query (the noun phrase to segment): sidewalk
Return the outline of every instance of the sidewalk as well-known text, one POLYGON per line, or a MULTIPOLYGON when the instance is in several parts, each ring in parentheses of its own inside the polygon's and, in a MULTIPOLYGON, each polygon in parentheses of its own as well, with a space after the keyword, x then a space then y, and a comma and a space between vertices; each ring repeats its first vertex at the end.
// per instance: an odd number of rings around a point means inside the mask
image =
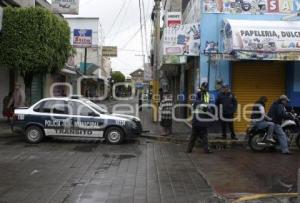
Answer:
MULTIPOLYGON (((159 123, 154 123, 152 120, 151 109, 145 108, 143 108, 143 110, 140 114, 140 118, 142 122, 143 127, 145 131, 150 131, 147 133, 145 133, 141 136, 146 138, 153 139, 161 141, 167 141, 165 142, 171 141, 177 143, 184 143, 188 142, 191 132, 191 125, 187 123, 181 122, 174 122, 173 120, 173 133, 172 135, 167 137, 165 136, 161 136, 162 132, 162 129, 159 123)), ((213 145, 213 148, 225 148, 240 147, 244 147, 247 145, 247 141, 245 141, 245 136, 239 136, 239 140, 224 140, 216 139, 216 137, 220 137, 221 135, 222 134, 213 133, 209 133, 209 141, 210 145, 213 145)))

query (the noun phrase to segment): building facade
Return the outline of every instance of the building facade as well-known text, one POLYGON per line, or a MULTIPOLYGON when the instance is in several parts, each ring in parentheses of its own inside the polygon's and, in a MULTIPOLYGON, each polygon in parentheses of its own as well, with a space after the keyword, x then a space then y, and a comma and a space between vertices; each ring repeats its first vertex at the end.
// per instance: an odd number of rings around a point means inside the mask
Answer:
MULTIPOLYGON (((15 83, 17 82, 21 84, 24 89, 25 87, 23 79, 18 72, 7 68, 7 67, 0 66, 0 110, 1 114, 0 115, 0 119, 4 118, 3 117, 2 112, 3 108, 3 101, 4 97, 8 95, 8 93, 13 91, 15 83)), ((9 6, 14 7, 29 7, 40 6, 49 9, 51 8, 51 5, 45 0, 0 0, 0 6, 4 8, 5 7, 9 6)), ((38 99, 42 98, 43 94, 43 84, 42 80, 43 76, 37 76, 39 77, 34 77, 32 87, 32 96, 33 102, 37 100, 38 99)))
MULTIPOLYGON (((201 1, 201 13, 200 17, 201 31, 200 66, 200 82, 208 81, 210 90, 215 97, 219 82, 229 84, 241 105, 241 113, 244 113, 243 108, 248 104, 252 104, 261 96, 267 96, 269 100, 267 107, 282 94, 287 94, 291 99, 290 105, 296 107, 300 107, 300 69, 299 64, 300 51, 299 53, 300 27, 299 18, 293 16, 299 12, 299 1, 290 0, 274 1, 276 0, 260 1, 225 1, 201 1)), ((243 117, 241 121, 236 123, 236 128, 238 132, 244 132, 247 127, 247 122, 243 117)))
POLYGON ((74 87, 73 90, 76 90, 74 94, 80 94, 85 96, 94 97, 100 97, 103 95, 105 86, 108 87, 108 79, 110 75, 110 71, 111 65, 109 60, 102 57, 102 32, 100 23, 99 18, 91 18, 74 17, 70 18, 65 18, 69 24, 71 33, 71 43, 73 46, 74 38, 74 29, 85 29, 92 30, 92 43, 90 47, 86 48, 86 61, 87 63, 85 71, 85 48, 82 48, 74 46, 76 53, 73 57, 72 61, 74 68, 77 68, 81 74, 91 77, 91 79, 85 79, 81 85, 81 89, 79 90, 74 87))

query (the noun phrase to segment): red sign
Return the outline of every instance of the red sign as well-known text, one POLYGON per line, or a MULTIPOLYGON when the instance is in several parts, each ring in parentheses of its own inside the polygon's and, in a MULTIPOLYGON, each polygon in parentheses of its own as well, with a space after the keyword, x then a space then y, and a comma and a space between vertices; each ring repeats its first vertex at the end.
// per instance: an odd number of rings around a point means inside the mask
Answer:
POLYGON ((181 20, 168 20, 167 24, 168 22, 168 25, 166 26, 170 27, 174 27, 180 25, 181 25, 181 20))
POLYGON ((273 13, 279 12, 279 0, 268 0, 268 12, 273 13))

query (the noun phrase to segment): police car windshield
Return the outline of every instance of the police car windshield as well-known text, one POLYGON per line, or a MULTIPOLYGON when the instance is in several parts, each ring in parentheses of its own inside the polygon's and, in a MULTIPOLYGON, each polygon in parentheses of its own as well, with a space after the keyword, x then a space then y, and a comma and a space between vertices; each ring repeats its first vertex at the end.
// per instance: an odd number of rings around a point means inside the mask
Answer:
POLYGON ((103 108, 101 107, 89 100, 83 100, 83 102, 87 104, 99 113, 102 114, 109 114, 109 112, 103 108))

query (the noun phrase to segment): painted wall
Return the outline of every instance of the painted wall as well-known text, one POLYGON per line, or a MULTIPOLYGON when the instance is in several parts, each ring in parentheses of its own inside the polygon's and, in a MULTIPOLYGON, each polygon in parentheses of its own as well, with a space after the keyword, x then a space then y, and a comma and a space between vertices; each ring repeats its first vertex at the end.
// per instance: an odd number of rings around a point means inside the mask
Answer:
POLYGON ((296 63, 292 63, 288 66, 287 73, 287 94, 291 101, 291 106, 300 107, 300 62, 294 62, 296 63))
MULTIPOLYGON (((201 26, 201 45, 200 52, 201 50, 200 59, 200 81, 203 82, 208 80, 209 57, 203 53, 206 47, 206 42, 212 42, 218 43, 218 47, 219 53, 224 53, 223 38, 223 23, 225 19, 254 20, 281 20, 283 16, 278 14, 274 15, 262 15, 240 14, 228 14, 206 13, 202 13, 200 22, 201 26)), ((230 61, 221 60, 214 63, 211 60, 210 69, 210 75, 209 80, 210 84, 210 91, 215 91, 215 86, 216 80, 222 80, 229 85, 231 82, 231 74, 230 61)), ((292 73, 288 74, 287 80, 291 81, 287 87, 288 92, 293 101, 293 105, 300 106, 300 63, 293 64, 292 73)))

